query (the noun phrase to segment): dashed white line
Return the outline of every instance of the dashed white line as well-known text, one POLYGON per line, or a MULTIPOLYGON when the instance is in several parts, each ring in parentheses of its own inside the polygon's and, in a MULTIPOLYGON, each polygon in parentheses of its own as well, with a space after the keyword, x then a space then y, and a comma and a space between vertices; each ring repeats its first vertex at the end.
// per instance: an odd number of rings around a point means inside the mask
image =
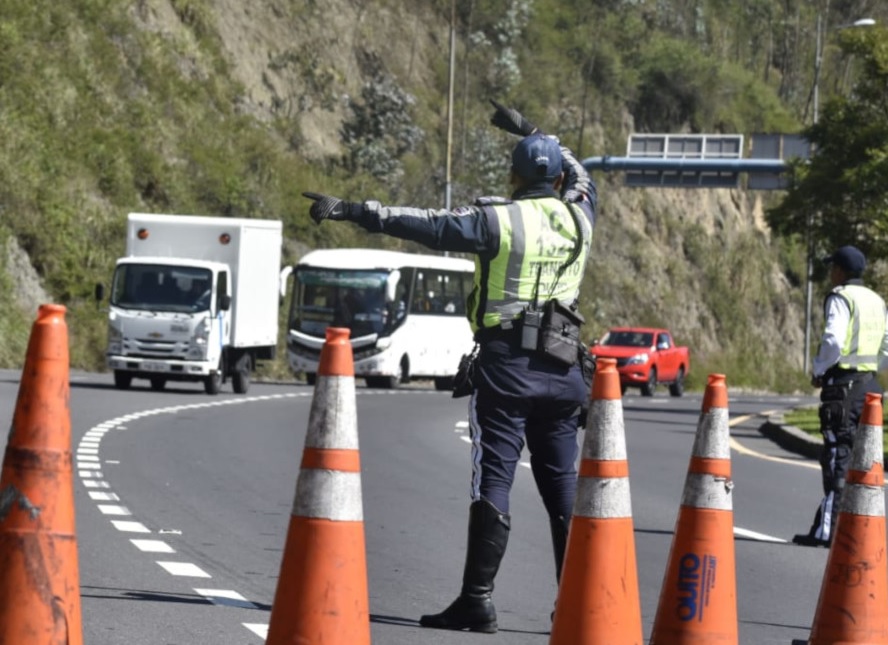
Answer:
POLYGON ((158 561, 157 564, 174 576, 206 578, 211 578, 212 576, 193 563, 181 562, 158 561))
POLYGON ((141 533, 151 533, 151 531, 142 523, 134 521, 126 521, 112 520, 111 522, 113 526, 122 532, 141 533))
POLYGON ((257 609, 256 605, 248 600, 236 591, 230 590, 204 589, 194 588, 195 592, 205 597, 216 605, 250 609, 257 609))
POLYGON ((161 540, 132 539, 130 540, 141 552, 158 553, 175 553, 175 550, 165 542, 161 540))
MULTIPOLYGON (((120 498, 114 493, 99 492, 95 492, 91 491, 89 495, 92 500, 99 501, 120 501, 120 498)), ((89 482, 92 483, 100 483, 98 482, 89 482)))
POLYGON ((99 504, 98 508, 103 514, 108 515, 120 515, 127 516, 132 514, 126 507, 118 505, 105 505, 99 504))

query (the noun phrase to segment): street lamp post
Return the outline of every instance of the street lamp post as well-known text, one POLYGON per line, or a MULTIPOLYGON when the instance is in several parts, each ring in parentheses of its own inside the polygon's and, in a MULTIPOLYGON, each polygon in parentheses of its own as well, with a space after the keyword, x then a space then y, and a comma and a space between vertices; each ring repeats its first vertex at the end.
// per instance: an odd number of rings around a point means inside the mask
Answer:
MULTIPOLYGON (((809 212, 806 225, 806 242, 807 248, 806 281, 805 322, 804 351, 804 373, 809 374, 812 307, 814 238, 813 232, 814 214, 809 212)), ((822 62, 823 27, 822 14, 818 13, 816 27, 815 58, 815 65, 812 98, 812 124, 818 123, 819 115, 819 90, 822 62)), ((838 26, 835 30, 860 27, 874 26, 877 22, 871 18, 862 18, 851 23, 838 26)))

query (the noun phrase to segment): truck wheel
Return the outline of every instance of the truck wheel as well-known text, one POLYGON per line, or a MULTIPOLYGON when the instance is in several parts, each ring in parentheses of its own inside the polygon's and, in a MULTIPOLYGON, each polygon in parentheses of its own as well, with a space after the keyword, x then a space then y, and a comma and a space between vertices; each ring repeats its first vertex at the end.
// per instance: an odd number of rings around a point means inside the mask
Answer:
POLYGON ((222 381, 222 373, 218 370, 214 370, 204 379, 204 388, 206 393, 210 395, 217 395, 221 391, 222 381))
POLYGON ((648 382, 641 386, 641 392, 642 396, 648 397, 653 396, 657 386, 657 372, 656 368, 651 367, 649 374, 648 382))
POLYGON ((251 380, 250 377, 250 369, 238 370, 232 376, 232 383, 233 391, 238 394, 246 394, 249 388, 251 380))
POLYGON ((161 377, 151 377, 150 380, 150 386, 152 390, 157 391, 162 391, 165 387, 166 383, 166 379, 161 377))
POLYGON ((114 373, 114 382, 115 388, 122 390, 126 390, 130 388, 132 381, 132 376, 127 372, 119 370, 115 370, 114 373))
POLYGON ((238 362, 232 375, 232 383, 233 391, 238 394, 245 394, 249 390, 252 367, 251 355, 245 353, 238 362))
POLYGON ((681 397, 684 391, 684 367, 681 368, 680 367, 675 380, 669 387, 669 391, 671 396, 676 397, 681 397))

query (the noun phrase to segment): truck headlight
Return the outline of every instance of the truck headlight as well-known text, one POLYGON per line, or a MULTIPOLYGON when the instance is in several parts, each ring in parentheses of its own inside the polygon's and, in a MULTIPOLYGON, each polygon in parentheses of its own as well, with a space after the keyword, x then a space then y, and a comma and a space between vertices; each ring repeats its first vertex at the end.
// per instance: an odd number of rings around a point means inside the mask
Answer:
POLYGON ((195 327, 192 338, 193 343, 199 345, 206 345, 208 341, 210 330, 210 319, 205 317, 195 327))
POLYGON ((639 365, 646 364, 649 360, 649 356, 647 353, 643 353, 634 356, 628 359, 626 365, 639 365))

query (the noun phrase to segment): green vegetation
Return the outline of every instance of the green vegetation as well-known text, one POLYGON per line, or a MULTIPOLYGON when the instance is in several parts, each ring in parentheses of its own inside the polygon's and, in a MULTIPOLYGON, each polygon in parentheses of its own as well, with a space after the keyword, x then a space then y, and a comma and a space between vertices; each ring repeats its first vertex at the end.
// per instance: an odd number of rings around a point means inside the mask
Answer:
MULTIPOLYGON (((115 258, 122 252, 126 212, 140 211, 279 218, 284 222, 288 262, 309 248, 350 245, 418 249, 343 226, 313 226, 302 190, 439 207, 446 186, 448 60, 442 54, 442 30, 449 24, 451 1, 425 0, 410 5, 388 2, 281 3, 249 13, 294 27, 291 41, 260 43, 270 54, 255 78, 235 73, 216 4, 201 0, 163 2, 108 0, 0 2, 0 242, 13 236, 28 255, 51 300, 67 306, 73 367, 102 369, 106 317, 93 300, 94 283, 109 280, 115 258), (396 17, 389 33, 366 34, 375 11, 396 17), (304 131, 306 114, 327 125, 324 133, 304 131), (399 48, 408 24, 420 30, 407 49, 399 48), (249 99, 257 87, 272 94, 266 106, 249 99), (349 15, 355 19, 347 38, 343 35, 349 15)), ((489 97, 516 107, 583 156, 620 152, 628 131, 755 133, 799 130, 809 117, 817 1, 774 3, 767 0, 601 0, 572 4, 558 0, 457 0, 452 204, 467 203, 480 194, 505 193, 508 152, 514 140, 489 128, 489 97)), ((790 302, 772 278, 775 260, 791 283, 804 273, 804 252, 792 229, 781 239, 729 220, 719 206, 709 227, 643 193, 628 197, 614 178, 597 176, 602 196, 600 226, 581 304, 591 337, 620 322, 669 326, 695 357, 689 386, 701 388, 707 372, 729 373, 731 385, 789 390, 807 387, 791 360, 775 360, 781 331, 766 326, 794 318, 775 311, 800 307, 801 293, 793 292, 790 302)), ((0 256, 0 366, 20 365, 32 316, 12 295, 13 276, 0 256)), ((833 43, 827 49, 821 85, 824 96, 841 93, 846 63, 833 43)), ((855 18, 834 10, 826 24, 843 24, 855 18)), ((871 185, 877 183, 878 166, 866 170, 871 185)), ((849 49, 869 65, 866 50, 849 49)), ((286 373, 283 360, 269 372, 286 373)))

